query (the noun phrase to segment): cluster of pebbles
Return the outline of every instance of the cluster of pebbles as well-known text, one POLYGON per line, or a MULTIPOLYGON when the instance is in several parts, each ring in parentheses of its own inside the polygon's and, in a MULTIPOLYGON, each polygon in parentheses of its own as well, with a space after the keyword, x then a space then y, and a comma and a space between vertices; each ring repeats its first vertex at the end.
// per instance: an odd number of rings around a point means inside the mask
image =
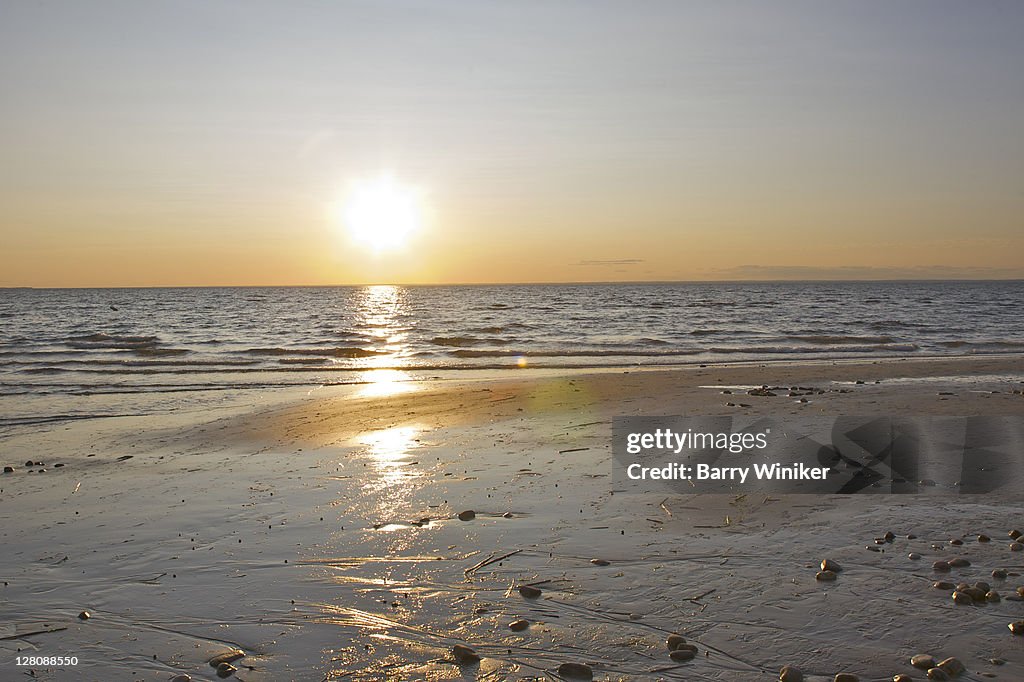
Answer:
MULTIPOLYGON (((938 580, 931 585, 935 589, 949 591, 953 601, 960 605, 977 605, 998 603, 1005 598, 988 583, 980 580, 972 584, 938 580)), ((910 665, 924 671, 928 680, 952 680, 965 672, 966 668, 959 659, 952 656, 939 661, 929 654, 918 654, 911 658, 910 665)), ((955 569, 970 567, 971 561, 961 555, 934 561, 932 568, 935 573, 949 573, 955 569)), ((820 568, 815 577, 817 581, 828 582, 836 581, 842 569, 834 560, 826 558, 820 562, 820 568)), ((779 673, 779 681, 784 682, 803 682, 805 678, 802 670, 787 664, 779 673)), ((865 548, 874 551, 882 551, 881 546, 895 543, 896 535, 887 531, 883 536, 874 539, 874 544, 865 548)), ((1024 547, 1024 534, 1017 530, 1011 530, 1008 534, 1011 542, 1008 548, 1012 551, 1021 551, 1024 547)), ((1012 575, 1020 575, 1003 568, 996 568, 990 573, 994 580, 1003 580, 1012 575)), ((1011 634, 1024 636, 1024 619, 1009 623, 1011 634)), ((843 672, 835 675, 834 682, 857 682, 858 676, 843 672)), ((1024 601, 1024 586, 1019 586, 1015 592, 1005 597, 1006 601, 1024 601)), ((912 682, 913 678, 904 672, 892 676, 893 682, 912 682)), ((955 538, 948 541, 948 546, 957 547, 964 545, 963 539, 955 538)), ((990 543, 993 539, 981 533, 976 539, 980 544, 990 543)), ((914 551, 908 554, 909 560, 919 560, 923 557, 914 551)), ((1001 659, 990 659, 991 664, 1000 665, 1006 662, 1001 659)), ((943 545, 933 544, 932 549, 941 550, 943 545)), ((917 538, 911 534, 906 536, 909 541, 917 538)))

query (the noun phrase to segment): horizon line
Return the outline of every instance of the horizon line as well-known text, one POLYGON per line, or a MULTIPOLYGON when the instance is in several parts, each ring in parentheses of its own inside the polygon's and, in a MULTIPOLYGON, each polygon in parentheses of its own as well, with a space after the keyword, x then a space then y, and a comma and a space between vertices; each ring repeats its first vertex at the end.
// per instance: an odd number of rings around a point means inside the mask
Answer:
POLYGON ((901 278, 786 278, 766 279, 638 280, 525 281, 519 282, 504 281, 456 282, 447 283, 427 282, 378 282, 322 284, 163 284, 141 285, 57 286, 35 285, 0 285, 0 290, 54 290, 143 289, 280 288, 359 288, 375 286, 416 287, 525 286, 565 286, 701 284, 766 284, 789 283, 852 283, 941 282, 1024 282, 1024 277, 1003 277, 981 278, 974 277, 928 278, 901 278))

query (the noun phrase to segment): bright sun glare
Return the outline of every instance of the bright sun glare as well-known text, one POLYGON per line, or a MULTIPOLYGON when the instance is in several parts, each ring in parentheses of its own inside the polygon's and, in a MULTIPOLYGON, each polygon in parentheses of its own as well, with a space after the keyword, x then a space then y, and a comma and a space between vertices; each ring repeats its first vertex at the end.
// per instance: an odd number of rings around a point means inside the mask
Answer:
POLYGON ((403 247, 413 233, 420 229, 422 220, 419 194, 414 188, 402 185, 387 175, 373 180, 360 182, 355 185, 344 203, 342 219, 354 240, 377 251, 390 250, 403 247))

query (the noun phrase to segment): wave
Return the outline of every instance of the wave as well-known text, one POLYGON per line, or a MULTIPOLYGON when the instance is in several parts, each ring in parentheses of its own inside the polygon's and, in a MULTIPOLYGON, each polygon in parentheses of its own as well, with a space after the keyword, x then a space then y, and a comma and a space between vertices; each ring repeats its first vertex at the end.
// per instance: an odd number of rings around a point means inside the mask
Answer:
POLYGON ((1024 342, 1020 341, 1000 340, 987 341, 983 342, 960 340, 938 342, 936 345, 947 348, 976 348, 981 349, 986 348, 993 349, 1024 348, 1024 342))
POLYGON ((484 344, 489 344, 502 345, 512 342, 509 340, 491 337, 487 338, 483 338, 467 336, 455 336, 451 337, 434 337, 429 342, 434 345, 452 347, 463 347, 484 344))
POLYGON ((78 349, 120 349, 131 350, 156 347, 161 342, 157 336, 122 336, 103 333, 94 333, 86 335, 71 336, 66 339, 66 345, 78 349))
POLYGON ((874 336, 830 335, 789 335, 784 338, 817 345, 837 345, 860 344, 890 344, 895 342, 894 338, 886 336, 874 336))
POLYGON ((313 348, 286 348, 275 347, 271 348, 252 348, 241 351, 247 354, 272 356, 289 355, 305 355, 325 357, 346 358, 350 359, 390 355, 387 351, 380 351, 355 347, 313 348))

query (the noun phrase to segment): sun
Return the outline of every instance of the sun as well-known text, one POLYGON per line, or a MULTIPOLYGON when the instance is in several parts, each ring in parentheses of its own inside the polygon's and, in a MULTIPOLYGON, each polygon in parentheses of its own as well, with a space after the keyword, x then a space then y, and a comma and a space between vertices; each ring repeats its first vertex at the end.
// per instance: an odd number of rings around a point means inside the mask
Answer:
POLYGON ((422 212, 420 194, 416 189, 402 184, 389 176, 382 176, 375 179, 356 183, 342 205, 342 220, 353 240, 378 252, 400 248, 407 244, 411 236, 422 227, 422 212))

